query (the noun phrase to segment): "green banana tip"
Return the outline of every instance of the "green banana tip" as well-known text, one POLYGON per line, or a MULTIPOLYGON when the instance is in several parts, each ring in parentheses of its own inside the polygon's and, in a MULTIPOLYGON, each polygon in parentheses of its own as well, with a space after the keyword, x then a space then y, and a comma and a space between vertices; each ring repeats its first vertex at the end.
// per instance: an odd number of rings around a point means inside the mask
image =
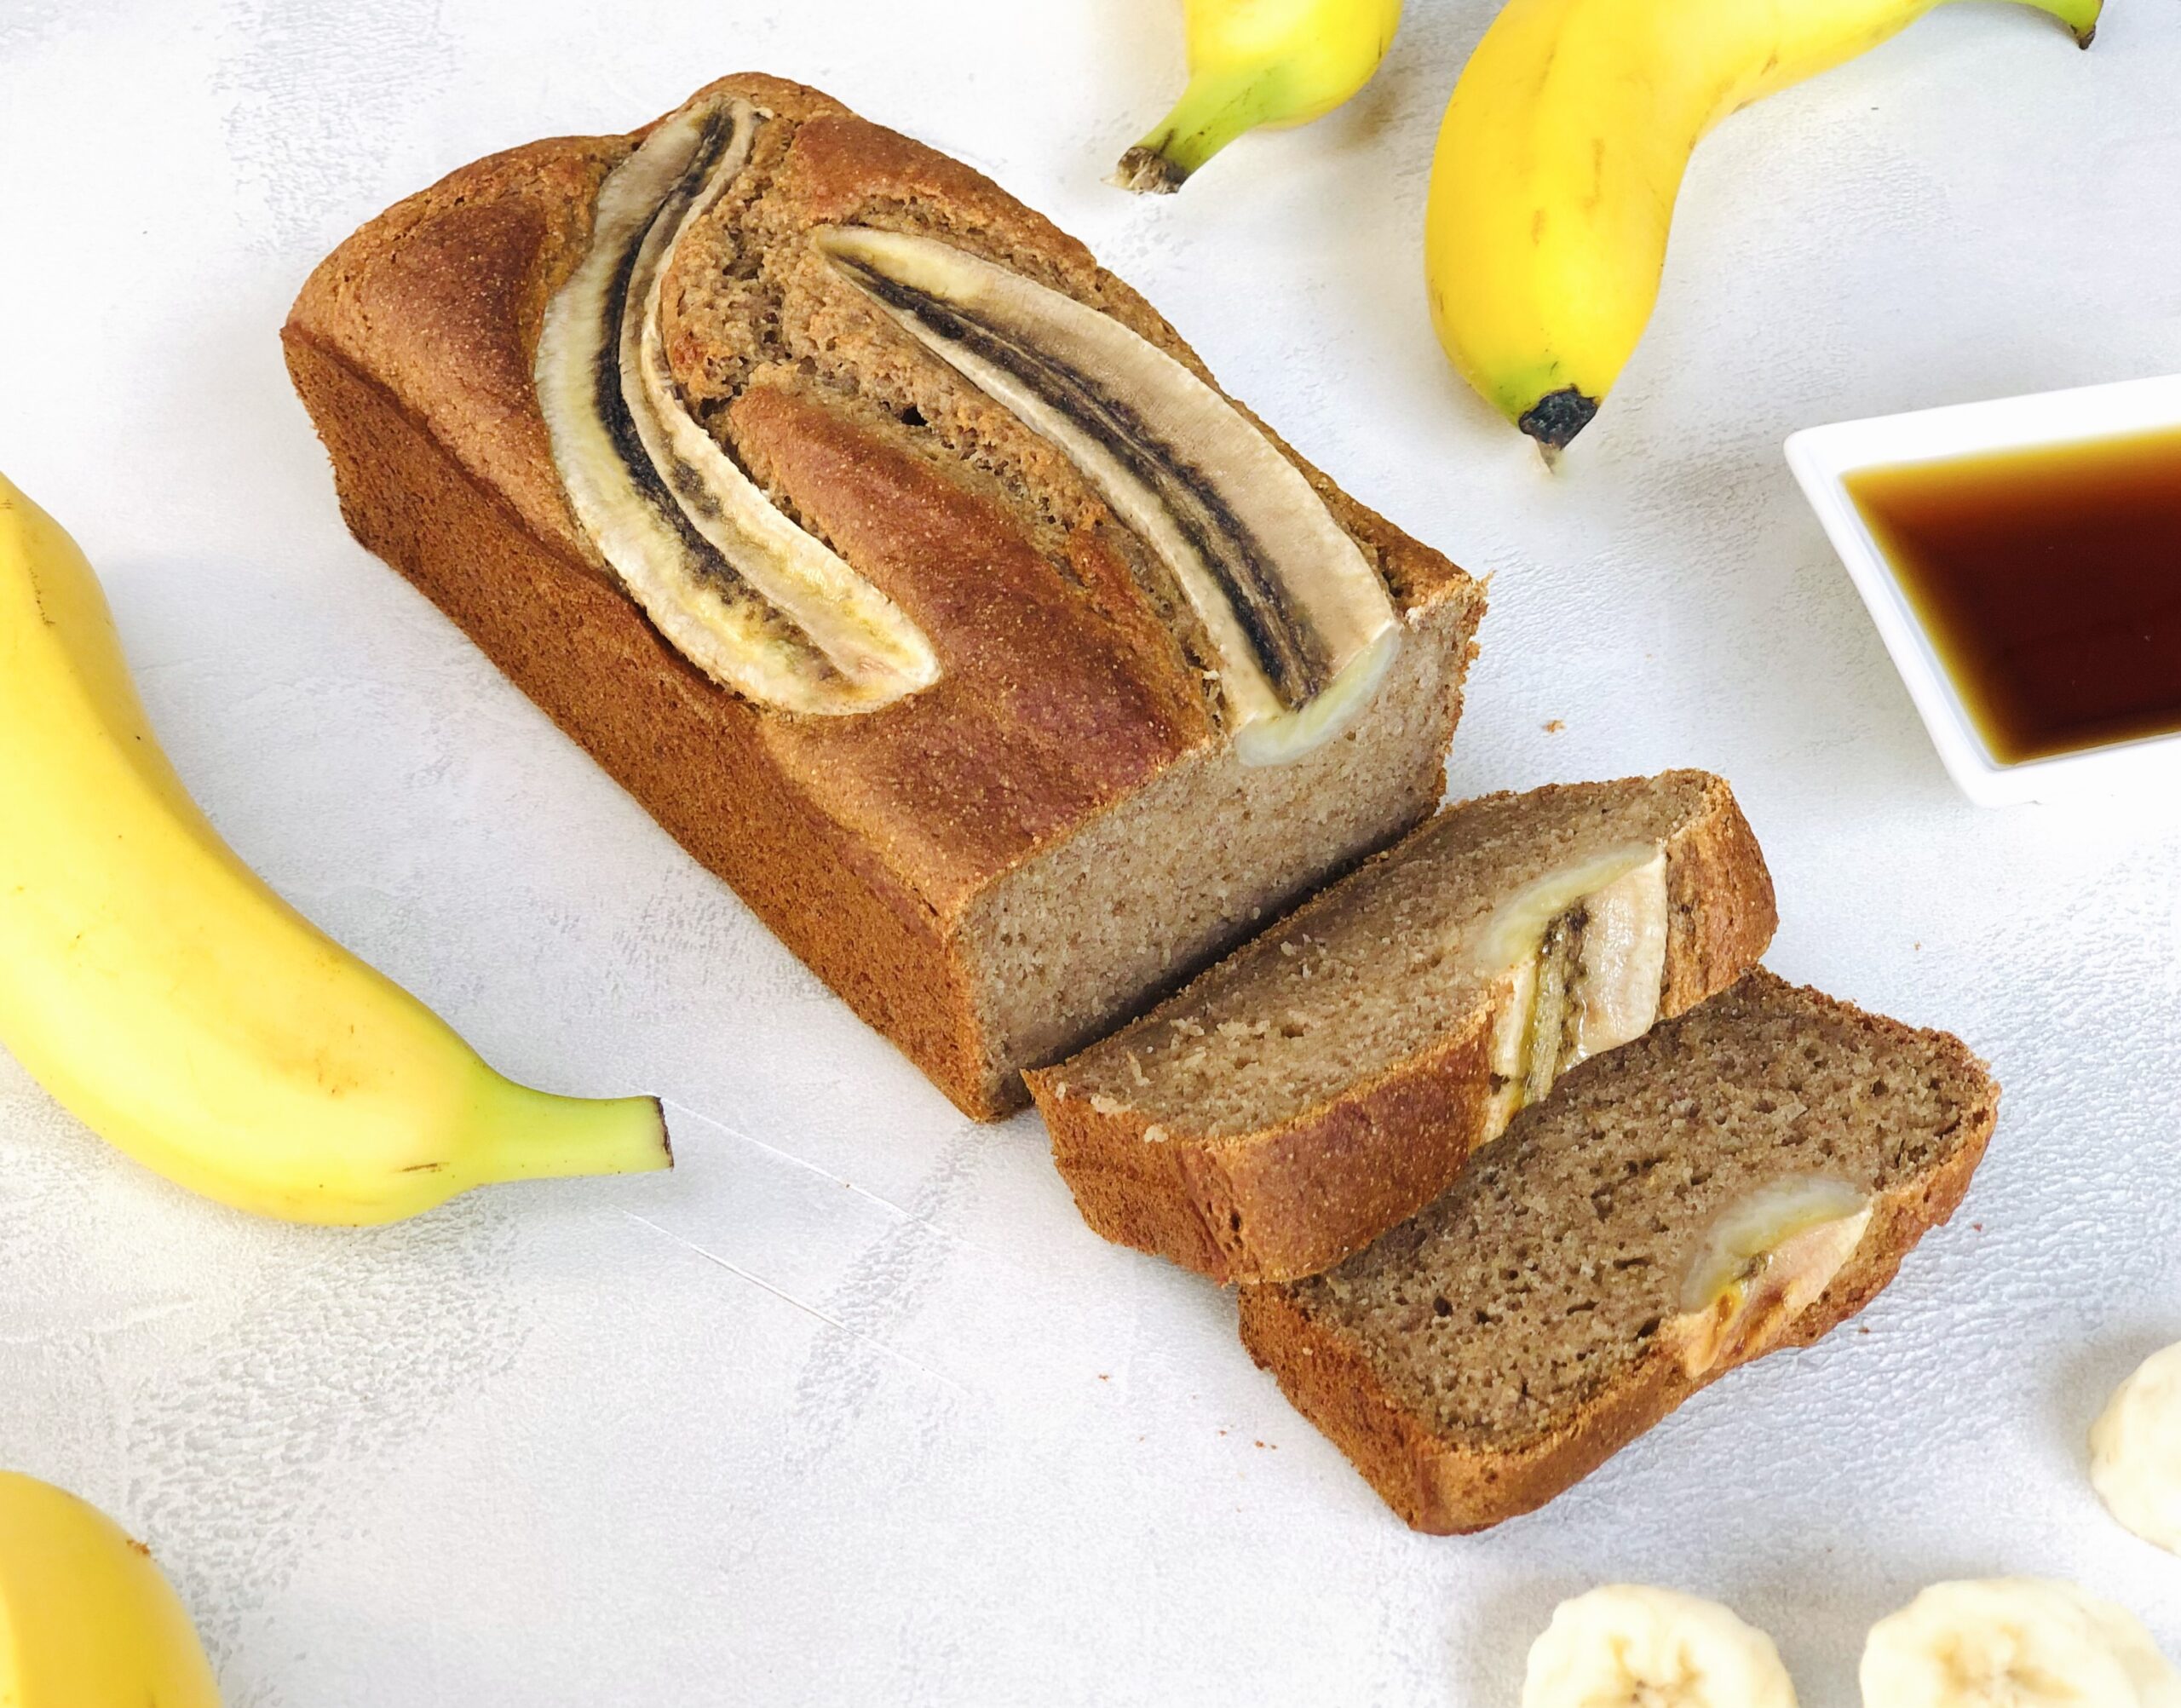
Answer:
POLYGON ((1562 450, 1597 416, 1599 402, 1571 386, 1543 395, 1518 417, 1516 425, 1550 454, 1562 450))

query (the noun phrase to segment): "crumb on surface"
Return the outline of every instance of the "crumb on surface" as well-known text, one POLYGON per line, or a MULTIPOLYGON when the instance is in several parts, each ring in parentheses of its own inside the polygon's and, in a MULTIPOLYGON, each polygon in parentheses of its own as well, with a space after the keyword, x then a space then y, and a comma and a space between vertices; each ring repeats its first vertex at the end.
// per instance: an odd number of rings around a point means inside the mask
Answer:
POLYGON ((1545 733, 1558 733, 1565 730, 1564 721, 1556 718, 1545 722, 1542 727, 1545 733))

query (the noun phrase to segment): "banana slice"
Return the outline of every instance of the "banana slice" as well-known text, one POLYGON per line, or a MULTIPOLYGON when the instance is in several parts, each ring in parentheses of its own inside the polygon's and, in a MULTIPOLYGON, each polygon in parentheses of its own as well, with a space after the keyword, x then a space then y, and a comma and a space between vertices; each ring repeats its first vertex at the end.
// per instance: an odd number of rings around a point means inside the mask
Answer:
POLYGON ((1738 1361, 1775 1344, 1787 1327, 1819 1298, 1861 1243, 1873 1209, 1869 1193, 1843 1181, 1799 1175, 1773 1182, 1735 1200, 1710 1225, 1684 1275, 1680 1312, 1668 1325, 1667 1333, 1680 1348, 1684 1366, 1693 1377, 1738 1361))
POLYGON ((1493 1072, 1500 1086, 1493 1119, 1502 1128, 1517 1110, 1544 1097, 1559 1075, 1581 1061, 1640 1037, 1657 1018, 1665 973, 1668 917, 1666 850, 1654 842, 1619 847, 1545 874, 1502 904, 1479 935, 1472 962, 1479 974, 1508 977, 1511 994, 1500 1009, 1493 1041, 1493 1072))
POLYGON ((1225 399, 1182 364, 1114 319, 1061 292, 935 239, 856 226, 818 231, 818 249, 916 340, 1066 454, 1173 574, 1216 649, 1223 699, 1244 763, 1283 764, 1332 739, 1365 708, 1383 682, 1401 639, 1401 620, 1377 572, 1302 474, 1225 399))
POLYGON ((2093 1486, 2115 1519, 2139 1537, 2167 1550, 2181 1552, 2181 1343, 2154 1354, 2120 1386, 2091 1432, 2091 1476, 2093 1486))
POLYGON ((1520 1708, 1796 1708, 1793 1683, 1771 1639, 1720 1604, 1676 1591, 1643 1585, 1614 1584, 1562 1602, 1530 1650, 1520 1708))
POLYGON ((596 202, 591 250, 545 308, 533 375, 555 463, 576 516, 597 549, 665 638, 714 680, 762 704, 806 715, 845 715, 872 710, 931 685, 941 673, 931 641, 885 594, 779 509, 687 408, 672 372, 660 332, 660 295, 678 244, 745 167, 762 116, 746 101, 732 99, 689 106, 661 124, 606 181, 596 202))
POLYGON ((1942 1582, 1923 1591, 1906 1607, 1879 1622, 1869 1634, 1859 1674, 1865 1708, 2175 1708, 2181 1704, 2181 1679, 2133 1615, 2063 1582, 2025 1579, 1942 1582))

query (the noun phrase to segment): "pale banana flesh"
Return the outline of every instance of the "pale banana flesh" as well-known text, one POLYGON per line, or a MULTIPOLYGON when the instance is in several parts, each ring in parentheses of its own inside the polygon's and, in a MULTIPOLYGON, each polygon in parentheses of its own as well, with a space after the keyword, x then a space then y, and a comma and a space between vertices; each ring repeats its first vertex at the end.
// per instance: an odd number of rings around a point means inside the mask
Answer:
POLYGON ((1529 1652, 1520 1708, 1796 1708, 1792 1681, 1771 1638, 1720 1604, 1677 1591, 1643 1584, 1614 1583, 1562 1602, 1529 1652))
POLYGON ((220 1708, 220 1692, 187 1613, 147 1551, 95 1508, 58 1488, 20 1473, 0 1471, 0 1704, 20 1708, 220 1708))
POLYGON ((1187 33, 1189 83, 1172 111, 1124 155, 1111 181, 1137 192, 1171 193, 1226 145, 1252 129, 1293 126, 1318 118, 1347 101, 1369 82, 1390 45, 1401 20, 1401 0, 1187 0, 1187 33))
POLYGON ((2001 1579, 1936 1583, 1872 1628, 1860 1666, 1860 1685, 1867 1708, 2181 1708, 2181 1677, 2133 1614, 2062 1580, 2001 1579))
POLYGON ((2120 1386, 2094 1425, 2089 1439, 2092 1484, 2113 1518, 2147 1542, 2181 1554, 2181 1343, 2152 1354, 2120 1386))
POLYGON ((421 1003, 320 933, 250 871, 198 809, 158 745, 134 687, 97 578, 71 537, 0 476, 0 1043, 76 1117, 139 1161, 195 1192, 261 1215, 325 1224, 380 1222, 413 1215, 481 1182, 665 1168, 670 1161, 659 1105, 648 1097, 590 1101, 553 1096, 503 1078, 421 1003))
MULTIPOLYGON (((1904 28, 1943 0, 1509 0, 1465 68, 1442 121, 1432 167, 1426 221, 1426 271, 1435 329, 1451 361, 1488 400, 1550 451, 1562 447, 1591 420, 1635 348, 1654 307, 1677 194, 1691 152, 1713 125, 1741 107, 1862 54, 1904 28)), ((2102 0, 2027 0, 2064 22, 2086 47, 2094 32, 2102 0)))

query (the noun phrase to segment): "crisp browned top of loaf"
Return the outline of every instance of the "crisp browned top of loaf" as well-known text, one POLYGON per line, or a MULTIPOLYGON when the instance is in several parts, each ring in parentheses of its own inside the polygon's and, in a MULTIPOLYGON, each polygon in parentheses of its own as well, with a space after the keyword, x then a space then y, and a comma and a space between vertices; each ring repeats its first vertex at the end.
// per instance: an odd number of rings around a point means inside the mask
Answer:
POLYGON ((1810 1314, 1827 1325, 1859 1278, 1882 1280, 1930 1222, 1944 1218, 1979 1157, 1996 1114, 1997 1089, 1983 1066, 1952 1035, 1917 1030, 1785 983, 1760 969, 1725 993, 1565 1076, 1547 1101, 1524 1112, 1441 1199, 1326 1275, 1284 1285, 1286 1301, 1318 1331, 1357 1352, 1389 1399, 1436 1441, 1476 1460, 1510 1458, 1569 1433, 1621 1390, 1660 1387, 1648 1367, 1679 1359, 1668 1326, 1684 1308, 1682 1289, 1700 1244, 1723 1213, 1747 1194, 1786 1179, 1816 1176, 1871 1193, 1879 1207, 1855 1258, 1810 1314))
MULTIPOLYGON (((847 222, 927 233, 1016 268, 1110 313, 1210 380, 1200 361, 1163 319, 1072 239, 970 168, 795 84, 756 74, 725 78, 706 89, 743 95, 769 116, 744 176, 683 243, 664 294, 664 328, 677 378, 706 423, 790 515, 835 546, 932 638, 946 674, 933 688, 863 716, 762 716, 763 741, 812 802, 943 919, 994 878, 1129 795, 1183 755, 1222 739, 1205 641, 1139 542, 1058 452, 917 345, 800 240, 814 226, 847 222)), ((567 507, 534 394, 532 364, 545 302, 585 250, 597 187, 643 134, 543 141, 474 163, 371 221, 318 267, 294 305, 286 336, 322 344, 376 379, 544 544, 611 581, 567 507)), ((1458 568, 1349 498, 1284 446, 1409 612, 1446 602, 1481 605, 1482 589, 1458 568)), ((630 659, 630 669, 685 669, 672 658, 630 659)))

